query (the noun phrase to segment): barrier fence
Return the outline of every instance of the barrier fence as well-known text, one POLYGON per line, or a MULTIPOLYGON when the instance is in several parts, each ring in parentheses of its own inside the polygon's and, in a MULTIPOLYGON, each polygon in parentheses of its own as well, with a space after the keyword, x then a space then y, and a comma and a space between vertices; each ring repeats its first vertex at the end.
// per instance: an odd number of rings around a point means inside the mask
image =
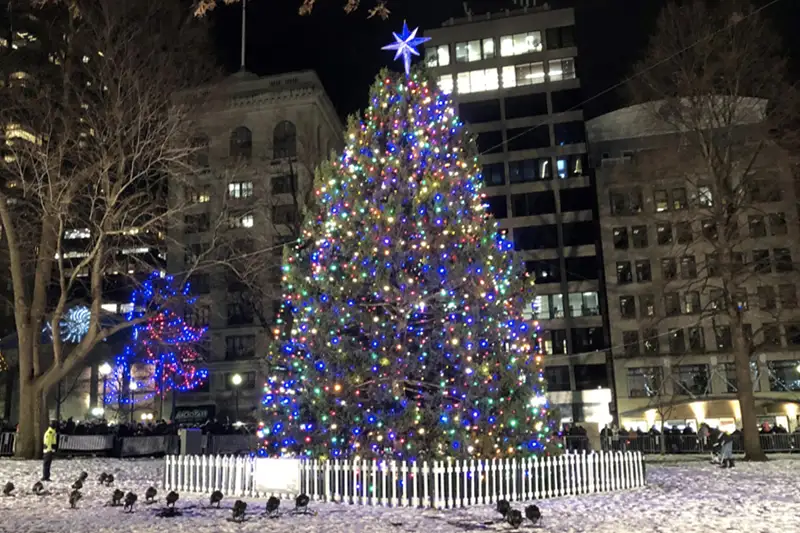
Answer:
MULTIPOLYGON (((420 463, 401 461, 333 460, 327 461, 299 460, 299 491, 314 500, 373 506, 451 508, 495 503, 499 500, 520 501, 624 490, 645 486, 645 468, 643 456, 640 452, 594 452, 590 453, 569 453, 556 457, 509 459, 424 461, 420 463)), ((260 492, 256 480, 256 471, 259 458, 226 456, 166 456, 164 490, 210 494, 216 490, 238 497, 294 496, 287 493, 276 494, 260 492)))
MULTIPOLYGON (((665 454, 674 454, 711 453, 714 442, 708 438, 704 439, 696 435, 654 435, 646 434, 633 437, 601 437, 601 445, 603 450, 636 451, 646 454, 661 454, 663 440, 665 454)), ((762 449, 767 453, 791 453, 800 452, 800 433, 766 434, 759 434, 762 449)), ((733 435, 733 453, 744 453, 742 435, 737 433, 733 435)), ((567 442, 567 447, 575 447, 579 445, 581 437, 572 437, 567 442)))

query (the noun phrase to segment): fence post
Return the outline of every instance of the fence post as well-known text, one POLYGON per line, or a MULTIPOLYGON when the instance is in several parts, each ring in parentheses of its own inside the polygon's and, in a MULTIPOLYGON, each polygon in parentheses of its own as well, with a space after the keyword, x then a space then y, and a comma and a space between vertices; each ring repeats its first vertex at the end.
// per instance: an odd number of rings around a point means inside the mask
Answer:
POLYGON ((390 464, 391 477, 392 489, 392 494, 391 505, 394 507, 399 507, 399 503, 397 491, 398 481, 398 471, 399 473, 398 465, 396 460, 392 460, 390 464))
POLYGON ((380 462, 379 466, 379 470, 381 475, 381 504, 386 507, 388 506, 390 501, 388 493, 388 481, 389 473, 388 462, 384 460, 380 462))
POLYGON ((409 482, 411 483, 412 494, 411 499, 411 506, 415 508, 420 507, 420 500, 418 496, 419 486, 419 475, 420 473, 418 465, 415 460, 411 465, 411 470, 409 478, 409 482))

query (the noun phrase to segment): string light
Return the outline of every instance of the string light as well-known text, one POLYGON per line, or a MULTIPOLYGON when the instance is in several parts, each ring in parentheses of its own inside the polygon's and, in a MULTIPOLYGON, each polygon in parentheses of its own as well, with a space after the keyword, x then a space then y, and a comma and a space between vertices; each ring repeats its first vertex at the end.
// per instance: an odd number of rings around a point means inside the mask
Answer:
POLYGON ((122 353, 116 356, 115 363, 104 400, 106 404, 116 403, 125 404, 145 402, 162 393, 174 390, 181 392, 191 391, 204 384, 208 378, 208 370, 195 367, 195 363, 202 359, 195 347, 202 341, 207 332, 207 327, 198 328, 187 325, 183 318, 170 309, 170 304, 177 300, 193 306, 195 299, 190 296, 190 288, 188 284, 178 288, 175 278, 156 271, 143 282, 141 288, 133 292, 131 300, 131 310, 125 318, 130 321, 150 313, 154 314, 148 320, 131 328, 131 336, 122 353), (135 364, 153 366, 153 373, 143 381, 131 377, 131 367, 135 364), (126 394, 123 385, 128 380, 128 390, 146 391, 135 395, 126 394))
POLYGON ((524 322, 522 308, 532 300, 532 281, 486 209, 476 145, 456 113, 452 101, 418 69, 406 75, 381 74, 371 89, 369 105, 361 121, 350 120, 344 154, 319 169, 315 191, 315 211, 306 216, 298 246, 287 255, 283 269, 285 300, 274 327, 275 341, 269 355, 274 372, 265 385, 266 420, 259 432, 263 440, 263 455, 301 454, 312 457, 390 457, 408 459, 439 457, 492 457, 547 453, 560 447, 547 399, 536 325, 524 322))

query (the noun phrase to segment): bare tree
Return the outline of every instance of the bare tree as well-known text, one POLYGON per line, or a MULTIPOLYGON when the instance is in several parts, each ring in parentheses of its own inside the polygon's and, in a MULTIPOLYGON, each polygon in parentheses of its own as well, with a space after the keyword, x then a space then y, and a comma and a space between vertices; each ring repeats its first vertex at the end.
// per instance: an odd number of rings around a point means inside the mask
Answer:
MULTIPOLYGON (((202 16, 215 8, 218 3, 231 4, 237 3, 243 0, 212 0, 199 0, 196 4, 194 13, 198 16, 202 16)), ((385 20, 390 14, 387 4, 387 0, 372 0, 372 7, 367 9, 368 15, 368 19, 377 16, 385 20)), ((316 0, 297 0, 299 6, 298 11, 300 15, 310 15, 316 4, 316 0)), ((359 9, 362 0, 343 0, 343 8, 346 13, 352 13, 359 9)))
MULTIPOLYGON (((786 81, 787 71, 779 40, 760 12, 744 0, 734 0, 712 4, 701 0, 669 4, 660 15, 655 32, 631 86, 633 101, 644 105, 655 124, 667 124, 670 131, 656 151, 638 156, 637 166, 648 171, 652 179, 678 180, 688 185, 688 196, 682 199, 681 231, 688 232, 682 253, 670 253, 676 263, 662 265, 675 271, 667 274, 666 284, 684 280, 683 293, 697 291, 709 295, 708 304, 695 312, 700 317, 706 316, 714 327, 717 343, 732 353, 743 426, 745 455, 749 460, 765 460, 758 435, 751 369, 754 336, 746 325, 753 316, 747 312, 747 297, 757 291, 769 271, 781 274, 792 271, 793 243, 784 237, 763 243, 766 254, 756 249, 763 245, 753 240, 760 237, 743 229, 753 217, 765 217, 786 228, 785 213, 796 219, 791 178, 794 162, 789 158, 796 150, 797 91, 786 81), (703 260, 694 262, 698 253, 703 260)), ((667 220, 662 220, 664 237, 673 231, 667 220)), ((658 198, 654 198, 657 216, 660 210, 658 198)), ((754 317, 763 324, 769 322, 762 317, 754 317)))
POLYGON ((190 173, 192 106, 171 102, 174 92, 196 84, 211 72, 206 59, 206 31, 175 2, 148 0, 121 2, 106 0, 99 2, 79 1, 47 7, 50 24, 39 37, 51 63, 32 65, 2 92, 5 130, 4 157, 0 169, 0 222, 3 232, 2 244, 13 287, 13 306, 18 345, 20 394, 18 456, 31 457, 41 450, 41 433, 47 395, 55 385, 85 363, 92 350, 104 339, 145 319, 103 321, 102 304, 113 286, 129 286, 137 280, 135 273, 143 265, 159 264, 158 249, 170 214, 166 207, 167 179, 190 173), (76 345, 62 342, 61 320, 74 299, 82 299, 91 311, 87 333, 76 345), (42 329, 48 321, 52 332, 51 350, 42 349, 42 329))

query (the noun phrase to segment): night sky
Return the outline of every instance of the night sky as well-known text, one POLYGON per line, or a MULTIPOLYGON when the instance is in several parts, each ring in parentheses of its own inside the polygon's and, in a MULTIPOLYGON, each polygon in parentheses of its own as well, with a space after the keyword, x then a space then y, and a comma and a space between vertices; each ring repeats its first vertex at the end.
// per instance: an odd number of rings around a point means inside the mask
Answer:
MULTIPOLYGON (((369 86, 382 66, 402 67, 392 62, 393 53, 381 50, 382 46, 393 41, 391 32, 400 30, 405 18, 411 27, 435 28, 450 17, 464 17, 463 2, 459 0, 389 0, 392 16, 385 21, 378 18, 366 19, 366 8, 372 0, 362 0, 363 8, 348 16, 342 10, 343 0, 317 0, 318 5, 311 16, 301 17, 296 13, 300 0, 249 0, 247 10, 247 69, 259 75, 276 74, 294 70, 312 69, 317 71, 342 118, 365 105, 369 86)), ((576 7, 579 52, 578 67, 586 99, 606 90, 630 75, 632 65, 639 57, 655 24, 655 20, 663 0, 549 0, 552 7, 576 7)), ((211 16, 220 60, 228 72, 238 71, 241 15, 241 6, 219 6, 211 16)), ((800 19, 800 0, 780 0, 765 11, 782 36, 795 65, 800 65, 800 37, 796 34, 800 19)), ((588 118, 624 105, 624 96, 617 90, 589 102, 585 107, 588 118)))

